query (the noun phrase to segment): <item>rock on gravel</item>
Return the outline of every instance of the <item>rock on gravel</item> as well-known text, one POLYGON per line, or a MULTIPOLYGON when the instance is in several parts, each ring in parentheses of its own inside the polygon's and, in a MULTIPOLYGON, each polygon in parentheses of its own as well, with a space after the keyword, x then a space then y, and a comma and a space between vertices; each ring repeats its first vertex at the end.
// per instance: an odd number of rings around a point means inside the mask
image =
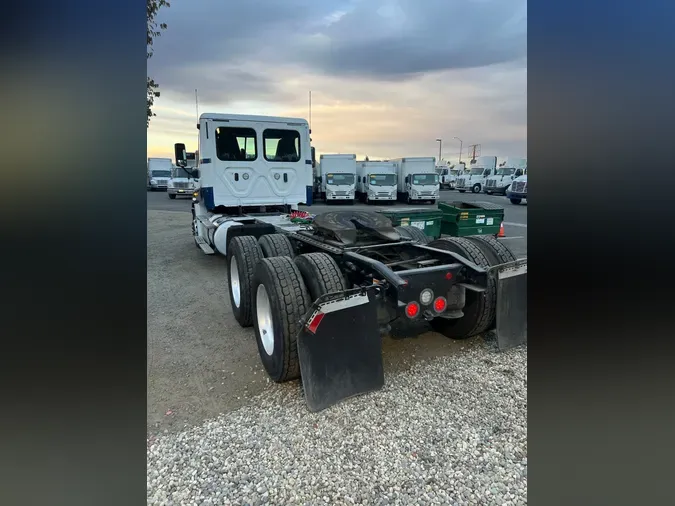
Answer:
POLYGON ((252 404, 202 425, 176 434, 167 434, 149 442, 147 499, 153 505, 366 504, 481 504, 527 504, 527 444, 526 437, 527 385, 526 346, 500 354, 487 345, 475 346, 452 357, 436 358, 388 378, 384 390, 355 398, 317 414, 307 412, 298 382, 276 386, 253 400, 252 404))

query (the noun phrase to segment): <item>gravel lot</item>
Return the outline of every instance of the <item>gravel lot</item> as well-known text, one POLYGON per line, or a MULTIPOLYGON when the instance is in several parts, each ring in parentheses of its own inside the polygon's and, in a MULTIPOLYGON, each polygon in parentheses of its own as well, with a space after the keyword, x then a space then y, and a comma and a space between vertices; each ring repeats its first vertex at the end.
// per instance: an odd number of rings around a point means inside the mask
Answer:
POLYGON ((296 383, 273 386, 247 406, 183 432, 164 435, 148 442, 148 504, 526 504, 527 481, 526 398, 527 390, 526 347, 498 354, 491 345, 476 341, 454 357, 443 357, 417 364, 408 371, 388 375, 384 390, 352 399, 315 415, 307 411, 296 383))

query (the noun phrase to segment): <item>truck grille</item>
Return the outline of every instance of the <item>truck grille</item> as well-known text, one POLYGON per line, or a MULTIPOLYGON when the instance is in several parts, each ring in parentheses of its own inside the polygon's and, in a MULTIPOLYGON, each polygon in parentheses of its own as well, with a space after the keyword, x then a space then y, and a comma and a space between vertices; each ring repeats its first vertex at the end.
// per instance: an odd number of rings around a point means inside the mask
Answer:
POLYGON ((166 186, 168 184, 168 180, 164 179, 161 179, 157 180, 157 185, 162 186, 166 186))
POLYGON ((387 192, 379 192, 378 191, 377 196, 389 196, 389 193, 387 192))
POLYGON ((496 185, 496 180, 488 180, 486 183, 486 187, 495 187, 496 185))
POLYGON ((337 196, 347 196, 347 192, 345 191, 336 191, 333 193, 337 196))
POLYGON ((187 189, 192 187, 192 184, 187 182, 173 182, 174 188, 181 189, 187 189))
POLYGON ((518 193, 525 193, 527 190, 527 184, 528 183, 520 181, 522 182, 513 182, 511 191, 518 193))
POLYGON ((460 187, 464 187, 465 185, 465 178, 458 178, 456 182, 456 186, 460 187))

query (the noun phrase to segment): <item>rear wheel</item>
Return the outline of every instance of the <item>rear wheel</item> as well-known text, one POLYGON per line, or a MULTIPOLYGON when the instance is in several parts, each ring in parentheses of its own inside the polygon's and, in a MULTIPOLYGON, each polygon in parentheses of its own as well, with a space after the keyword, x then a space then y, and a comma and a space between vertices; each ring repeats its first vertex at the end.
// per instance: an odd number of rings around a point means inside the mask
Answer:
POLYGON ((168 194, 168 195, 170 199, 174 199, 176 198, 176 194, 168 194))
POLYGON ((262 259, 257 266, 253 282, 254 292, 253 302, 255 335, 261 360, 270 378, 276 382, 282 382, 300 378, 300 371, 296 339, 301 327, 300 319, 306 314, 310 304, 309 295, 301 274, 294 262, 287 256, 262 259))
POLYGON ((268 234, 260 237, 258 241, 264 257, 267 258, 285 256, 292 258, 294 257, 294 250, 291 241, 283 234, 268 234))
POLYGON ((476 244, 490 260, 490 265, 496 265, 511 262, 517 260, 517 258, 513 252, 504 244, 492 236, 478 235, 476 236, 467 236, 466 238, 476 244))
POLYGON ((481 185, 477 183, 473 185, 472 190, 473 193, 480 193, 481 189, 481 185))
POLYGON ((517 205, 521 203, 521 199, 517 198, 510 198, 510 202, 515 205, 517 205))
POLYGON ((337 264, 333 258, 325 253, 310 253, 297 256, 295 259, 295 263, 301 273, 306 285, 311 299, 310 304, 318 299, 319 297, 328 293, 343 291, 347 289, 347 284, 337 264))
POLYGON ((428 236, 421 230, 415 227, 409 226, 400 226, 394 228, 402 237, 410 239, 422 244, 428 244, 432 239, 428 236))
MULTIPOLYGON (((495 319, 496 305, 496 284, 493 277, 488 276, 487 290, 483 292, 478 292, 466 290, 466 301, 463 309, 464 317, 457 319, 434 318, 430 324, 434 330, 448 337, 455 339, 465 339, 481 333, 488 329, 495 319)), ((475 243, 465 238, 455 237, 439 239, 429 243, 430 247, 451 251, 459 254, 481 267, 490 267, 490 260, 475 243)))
POLYGON ((256 238, 252 236, 236 236, 230 240, 227 249, 228 281, 231 306, 236 320, 242 327, 249 327, 253 322, 252 298, 253 294, 252 287, 256 265, 263 257, 256 238))

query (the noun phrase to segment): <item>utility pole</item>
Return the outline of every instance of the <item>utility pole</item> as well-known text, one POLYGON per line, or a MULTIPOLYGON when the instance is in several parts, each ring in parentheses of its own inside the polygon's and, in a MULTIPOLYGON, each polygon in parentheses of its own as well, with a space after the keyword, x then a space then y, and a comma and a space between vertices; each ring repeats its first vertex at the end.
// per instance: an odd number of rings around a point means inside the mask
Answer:
POLYGON ((439 138, 435 140, 438 142, 439 142, 439 152, 438 163, 440 166, 442 154, 442 139, 439 138))
POLYGON ((452 137, 455 139, 460 141, 460 147, 459 158, 458 163, 461 163, 461 158, 462 152, 463 142, 460 138, 456 137, 452 137))
POLYGON ((480 154, 480 149, 481 145, 479 144, 474 144, 469 146, 469 152, 471 152, 471 160, 475 160, 476 158, 476 153, 480 154))
POLYGON ((312 122, 311 115, 311 90, 309 90, 309 125, 310 135, 311 133, 311 120, 312 122))

